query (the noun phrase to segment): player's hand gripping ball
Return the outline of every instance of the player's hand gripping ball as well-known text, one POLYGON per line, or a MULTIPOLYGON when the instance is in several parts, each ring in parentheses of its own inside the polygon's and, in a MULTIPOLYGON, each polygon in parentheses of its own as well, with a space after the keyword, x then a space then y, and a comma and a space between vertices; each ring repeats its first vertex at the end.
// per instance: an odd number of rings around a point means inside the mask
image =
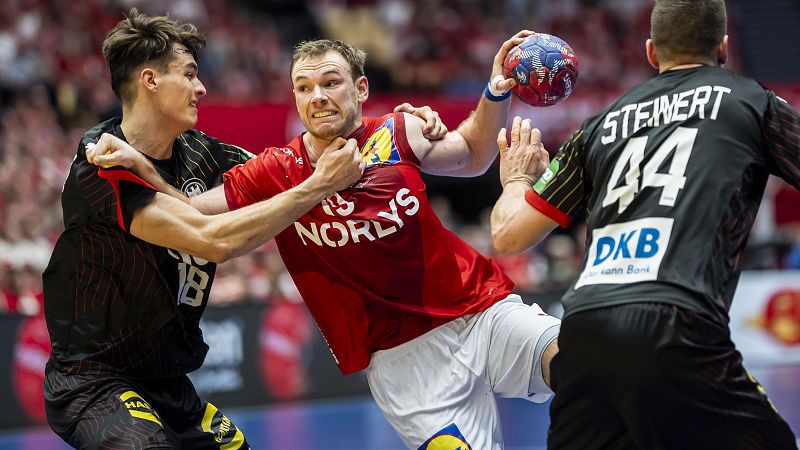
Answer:
POLYGON ((578 59, 572 48, 563 40, 555 36, 547 34, 536 34, 527 37, 523 42, 509 51, 504 62, 504 74, 506 78, 514 78, 517 84, 512 90, 519 99, 529 105, 537 107, 551 106, 564 100, 572 93, 578 76, 578 59))

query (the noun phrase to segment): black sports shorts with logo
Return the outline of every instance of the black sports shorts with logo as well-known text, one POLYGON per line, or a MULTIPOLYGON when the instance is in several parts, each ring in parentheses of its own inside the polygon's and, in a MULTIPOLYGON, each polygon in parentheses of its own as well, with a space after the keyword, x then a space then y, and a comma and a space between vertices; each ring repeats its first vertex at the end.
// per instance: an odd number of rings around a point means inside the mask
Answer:
POLYGON ((548 449, 709 449, 776 450, 797 448, 793 432, 777 412, 759 384, 744 369, 741 356, 732 343, 727 327, 696 313, 665 303, 632 303, 577 312, 567 316, 562 322, 559 340, 561 350, 551 363, 551 378, 555 395, 550 407, 551 425, 548 434, 548 449))
POLYGON ((213 405, 199 398, 187 375, 168 378, 135 381, 114 375, 97 375, 69 374, 47 366, 44 386, 46 411, 49 424, 56 434, 73 447, 80 449, 208 449, 245 450, 249 447, 241 431, 213 405))

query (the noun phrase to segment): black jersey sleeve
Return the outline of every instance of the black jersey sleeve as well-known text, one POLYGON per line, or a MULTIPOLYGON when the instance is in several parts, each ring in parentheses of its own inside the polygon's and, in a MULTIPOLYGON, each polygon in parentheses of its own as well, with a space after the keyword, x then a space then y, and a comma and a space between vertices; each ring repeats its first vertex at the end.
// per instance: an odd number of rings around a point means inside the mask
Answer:
POLYGON ((772 165, 771 173, 782 178, 800 191, 800 115, 785 101, 769 90, 767 108, 764 120, 764 132, 765 148, 772 165))
POLYGON ((526 200, 534 207, 552 219, 563 227, 567 227, 573 215, 587 205, 586 193, 587 193, 584 151, 583 127, 574 133, 570 139, 563 144, 545 172, 526 195, 526 200))
POLYGON ((129 230, 133 214, 136 210, 146 204, 155 194, 155 189, 130 171, 120 168, 102 169, 86 160, 85 151, 87 146, 94 143, 92 139, 84 138, 79 145, 77 155, 73 164, 73 172, 76 184, 81 195, 86 202, 91 212, 99 216, 102 220, 118 226, 125 230, 129 230))

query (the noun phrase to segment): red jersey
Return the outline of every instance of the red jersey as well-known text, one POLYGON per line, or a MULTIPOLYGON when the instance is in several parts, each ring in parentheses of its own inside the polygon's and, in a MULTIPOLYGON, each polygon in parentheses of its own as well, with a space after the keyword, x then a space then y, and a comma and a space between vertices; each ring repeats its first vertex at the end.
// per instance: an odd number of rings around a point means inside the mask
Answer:
MULTIPOLYGON (((341 371, 346 374, 366 368, 372 352, 395 347, 460 316, 480 312, 508 296, 515 285, 493 261, 480 254, 443 226, 430 207, 418 160, 407 142, 403 113, 364 119, 362 126, 350 137, 356 139, 367 164, 361 179, 351 187, 328 197, 276 237, 277 246, 288 270, 327 342, 341 371)), ((285 148, 269 148, 257 157, 228 171, 224 176, 226 199, 232 210, 273 196, 301 183, 313 173, 302 137, 298 136, 285 148)))

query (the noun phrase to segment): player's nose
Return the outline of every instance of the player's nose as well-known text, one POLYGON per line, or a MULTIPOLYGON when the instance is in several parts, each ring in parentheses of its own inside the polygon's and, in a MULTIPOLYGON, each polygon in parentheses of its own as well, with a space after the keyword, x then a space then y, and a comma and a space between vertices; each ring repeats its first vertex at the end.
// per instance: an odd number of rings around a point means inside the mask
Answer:
POLYGON ((199 79, 196 79, 195 92, 198 98, 205 96, 207 92, 205 87, 203 83, 199 79))
POLYGON ((325 101, 327 100, 327 96, 325 93, 324 89, 320 86, 315 86, 312 93, 312 101, 316 103, 320 103, 325 101))

